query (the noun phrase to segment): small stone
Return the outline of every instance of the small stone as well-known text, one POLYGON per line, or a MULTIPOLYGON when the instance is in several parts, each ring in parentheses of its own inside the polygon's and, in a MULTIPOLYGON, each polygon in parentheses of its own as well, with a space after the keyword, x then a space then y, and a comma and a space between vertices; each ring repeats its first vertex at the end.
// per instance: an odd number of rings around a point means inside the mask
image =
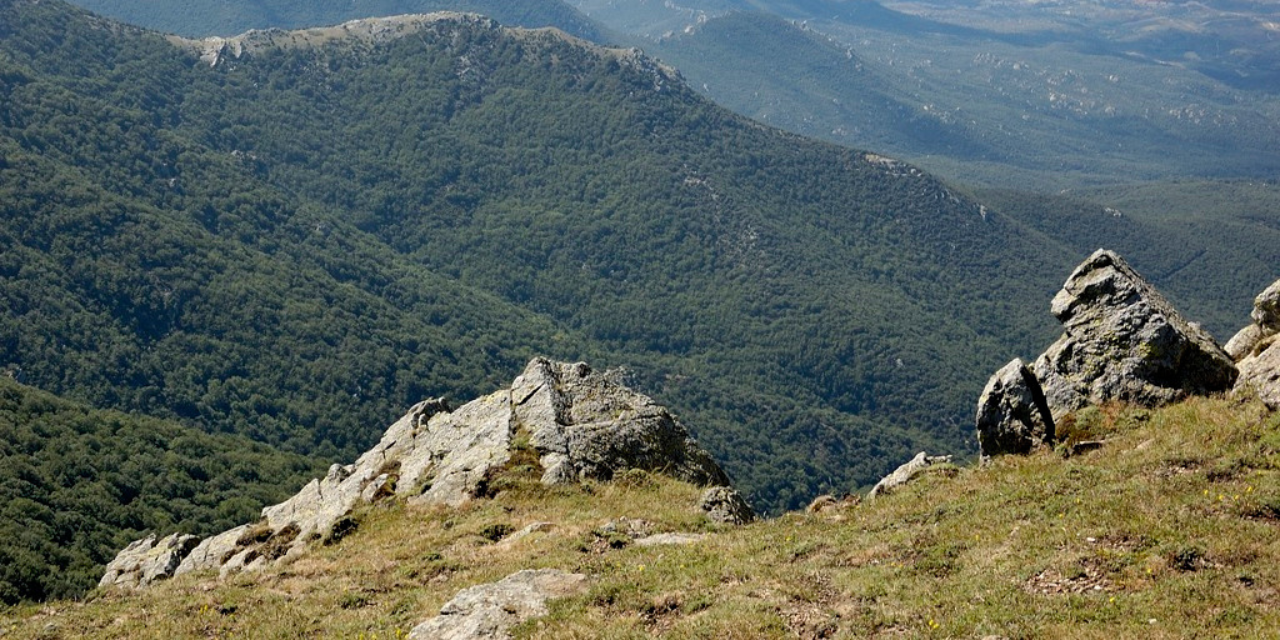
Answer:
POLYGON ((919 452, 912 460, 902 465, 879 481, 868 494, 868 498, 872 499, 889 493, 906 484, 933 465, 951 462, 952 456, 929 456, 924 452, 919 452))
POLYGON ((651 546, 674 545, 686 545, 700 542, 708 537, 704 534, 680 533, 664 533, 638 538, 634 542, 637 546, 646 547, 651 546))
POLYGON ((719 486, 707 489, 702 495, 699 505, 701 509, 711 521, 724 524, 741 525, 752 521, 755 517, 754 511, 739 492, 731 487, 719 486))

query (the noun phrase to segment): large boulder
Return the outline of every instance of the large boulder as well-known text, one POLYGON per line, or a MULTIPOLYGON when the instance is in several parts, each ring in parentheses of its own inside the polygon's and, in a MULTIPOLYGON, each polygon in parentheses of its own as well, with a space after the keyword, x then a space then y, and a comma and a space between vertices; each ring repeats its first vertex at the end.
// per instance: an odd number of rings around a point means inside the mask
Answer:
POLYGON ((154 535, 131 543, 123 550, 107 565, 105 573, 99 582, 99 587, 112 586, 134 588, 146 586, 156 581, 172 577, 183 559, 199 542, 199 537, 175 533, 157 541, 154 535))
POLYGON ((464 589, 442 607, 439 615, 416 626, 407 636, 412 640, 496 640, 510 637, 509 629, 528 619, 545 616, 549 613, 547 600, 579 594, 587 588, 587 576, 551 569, 537 570, 522 570, 495 583, 485 584, 464 589))
POLYGON ((153 537, 130 545, 113 563, 102 584, 146 584, 152 574, 163 577, 201 570, 218 570, 221 574, 260 567, 302 553, 313 540, 336 540, 356 526, 351 512, 360 504, 398 495, 410 502, 457 506, 483 493, 491 474, 509 463, 517 430, 524 430, 542 458, 545 483, 576 482, 584 478, 607 480, 628 468, 659 472, 702 485, 729 485, 727 476, 668 410, 618 382, 614 375, 593 372, 586 364, 559 363, 540 358, 533 360, 512 386, 452 410, 442 398, 421 402, 388 428, 379 443, 350 465, 332 465, 325 477, 313 480, 287 501, 263 509, 261 520, 202 540, 187 536, 160 560, 152 559, 173 536, 157 544, 153 537), (163 563, 163 572, 144 568, 163 563))
POLYGON ((1064 326, 1065 334, 1035 361, 1034 372, 1041 385, 1054 418, 1089 405, 1116 400, 1147 406, 1158 406, 1192 395, 1201 395, 1230 389, 1238 376, 1233 361, 1204 329, 1183 319, 1155 289, 1115 253, 1099 249, 1074 271, 1052 302, 1052 312, 1064 326))
POLYGON ((685 427, 665 408, 646 396, 628 388, 608 374, 596 372, 584 363, 558 363, 539 358, 532 361, 514 383, 511 392, 517 428, 526 430, 544 468, 543 482, 550 484, 573 482, 586 478, 607 480, 620 471, 630 469, 657 471, 676 478, 703 485, 729 485, 729 479, 711 457, 694 442, 685 427))
POLYGON ((1020 359, 1014 359, 991 377, 979 398, 976 419, 977 437, 983 459, 1000 454, 1024 454, 1044 444, 1052 444, 1055 437, 1055 424, 1039 381, 1020 359))

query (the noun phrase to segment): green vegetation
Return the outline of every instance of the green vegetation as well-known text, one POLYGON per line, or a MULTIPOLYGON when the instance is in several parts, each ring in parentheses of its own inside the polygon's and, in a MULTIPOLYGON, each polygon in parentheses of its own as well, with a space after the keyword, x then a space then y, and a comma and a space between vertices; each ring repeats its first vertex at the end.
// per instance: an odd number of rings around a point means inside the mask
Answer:
POLYGON ((0 622, 11 639, 76 634, 105 638, 294 637, 301 635, 396 638, 433 614, 459 590, 527 568, 556 568, 589 574, 588 592, 552 603, 550 616, 518 628, 519 638, 684 638, 1055 637, 1260 637, 1280 626, 1274 586, 1280 578, 1280 417, 1255 403, 1199 399, 1157 411, 1112 406, 1088 409, 1077 416, 1079 427, 1107 440, 1100 450, 1068 458, 1048 449, 1027 457, 1001 457, 987 467, 942 468, 883 498, 812 514, 794 513, 737 529, 707 525, 696 512, 697 489, 665 478, 549 489, 538 484, 536 470, 512 470, 502 494, 455 509, 416 509, 392 502, 365 510, 361 528, 334 546, 319 546, 293 564, 217 580, 212 576, 185 576, 138 593, 98 591, 84 602, 14 608, 0 622), (689 546, 641 547, 599 529, 619 517, 645 518, 656 531, 687 531, 711 534, 689 546), (496 532, 547 521, 553 527, 517 541, 493 543, 496 532))
POLYGON ((103 567, 121 548, 149 531, 180 531, 208 535, 254 519, 262 505, 281 501, 322 468, 301 456, 281 453, 239 437, 206 434, 171 422, 95 409, 71 403, 0 376, 0 604, 10 605, 25 599, 62 599, 78 597, 98 583, 103 567))

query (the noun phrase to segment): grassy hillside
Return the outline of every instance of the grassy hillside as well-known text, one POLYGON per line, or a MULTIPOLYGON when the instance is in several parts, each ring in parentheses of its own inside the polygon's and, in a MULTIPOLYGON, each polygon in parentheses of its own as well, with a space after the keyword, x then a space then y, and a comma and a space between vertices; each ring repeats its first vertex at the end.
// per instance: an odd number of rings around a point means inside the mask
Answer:
POLYGON ((506 24, 529 27, 554 26, 580 37, 598 41, 604 38, 601 28, 561 0, 522 0, 518 3, 498 0, 364 0, 357 2, 334 0, 305 1, 301 0, 193 0, 182 4, 144 0, 75 0, 75 4, 101 15, 146 28, 193 37, 234 35, 253 29, 290 29, 338 24, 346 21, 371 17, 440 11, 461 11, 478 13, 492 17, 506 24))
POLYGON ((277 502, 294 493, 301 484, 324 469, 318 464, 300 456, 282 453, 240 437, 211 435, 171 422, 85 407, 19 384, 0 375, 0 604, 7 605, 26 599, 66 599, 81 596, 101 579, 103 565, 128 543, 153 530, 179 530, 208 535, 256 518, 261 505, 277 502))
POLYGON ((457 510, 378 506, 366 510, 357 533, 288 565, 224 580, 192 575, 137 593, 97 593, 85 602, 10 609, 0 621, 10 638, 91 635, 104 638, 240 636, 290 638, 306 635, 395 638, 433 614, 458 590, 526 568, 561 568, 591 575, 589 592, 553 603, 550 617, 520 627, 519 638, 748 637, 752 638, 911 637, 1101 638, 1264 637, 1280 624, 1274 586, 1280 578, 1280 419, 1254 403, 1202 398, 1157 411, 1112 407, 1085 409, 1075 420, 1074 437, 1106 438, 1101 450, 1068 458, 1055 451, 997 459, 990 467, 942 467, 896 493, 865 504, 813 514, 796 513, 732 530, 701 524, 694 510, 698 490, 666 479, 633 474, 621 482, 555 489, 542 488, 528 470, 506 477, 507 491, 457 510), (600 538, 599 527, 616 517, 645 518, 658 531, 694 531, 710 535, 691 546, 645 548, 600 538), (538 521, 553 523, 551 530, 511 543, 494 543, 507 531, 538 521))

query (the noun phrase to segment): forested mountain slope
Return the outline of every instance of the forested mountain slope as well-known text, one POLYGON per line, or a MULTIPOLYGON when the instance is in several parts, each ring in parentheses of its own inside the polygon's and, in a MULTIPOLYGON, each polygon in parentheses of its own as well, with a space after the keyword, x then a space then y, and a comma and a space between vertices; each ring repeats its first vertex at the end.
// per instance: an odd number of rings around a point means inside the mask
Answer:
POLYGON ((208 434, 167 421, 88 408, 0 377, 0 604, 10 605, 23 599, 75 598, 97 583, 104 565, 125 545, 148 531, 175 530, 211 533, 256 516, 262 504, 280 500, 322 469, 302 456, 281 453, 241 437, 208 434))
POLYGON ((912 167, 767 129, 711 105, 646 58, 584 46, 551 32, 512 32, 483 19, 453 18, 402 26, 413 38, 325 40, 315 33, 211 65, 161 37, 114 25, 55 2, 0 4, 5 243, 3 359, 35 385, 96 403, 157 414, 327 457, 364 448, 396 411, 430 394, 470 397, 515 370, 532 352, 630 366, 639 385, 671 404, 759 505, 776 508, 869 482, 921 446, 967 451, 970 403, 988 369, 1008 354, 1036 349, 1052 333, 1042 298, 1075 255, 968 200, 912 167))

